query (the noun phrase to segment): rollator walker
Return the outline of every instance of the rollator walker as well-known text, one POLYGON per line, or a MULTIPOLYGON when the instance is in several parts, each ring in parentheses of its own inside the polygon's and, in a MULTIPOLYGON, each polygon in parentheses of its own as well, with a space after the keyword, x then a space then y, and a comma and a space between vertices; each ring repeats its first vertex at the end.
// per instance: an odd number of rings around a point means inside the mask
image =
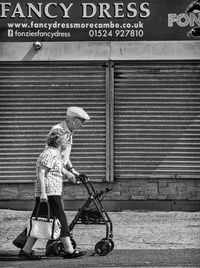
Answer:
MULTIPOLYGON (((89 178, 85 174, 81 174, 76 178, 82 183, 83 183, 87 190, 89 196, 84 204, 77 212, 74 218, 69 226, 69 229, 71 233, 71 241, 74 248, 76 248, 76 243, 74 239, 73 240, 73 235, 72 230, 76 224, 95 224, 106 225, 106 236, 96 243, 95 248, 95 252, 93 255, 97 254, 100 256, 104 256, 113 250, 114 246, 113 237, 113 226, 112 222, 101 201, 102 201, 105 196, 108 192, 113 189, 106 188, 105 190, 97 191, 94 188, 89 178), (95 208, 89 208, 92 202, 95 208)), ((63 243, 58 239, 56 240, 49 240, 46 247, 46 255, 48 256, 55 255, 62 256, 64 249, 63 243)))

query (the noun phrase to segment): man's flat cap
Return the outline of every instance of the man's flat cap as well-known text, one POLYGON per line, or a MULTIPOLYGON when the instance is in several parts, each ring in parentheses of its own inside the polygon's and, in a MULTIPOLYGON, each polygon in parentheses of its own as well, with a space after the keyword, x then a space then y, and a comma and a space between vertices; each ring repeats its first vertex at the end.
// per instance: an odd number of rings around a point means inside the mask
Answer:
POLYGON ((67 110, 67 115, 71 115, 76 116, 85 120, 89 120, 90 118, 88 114, 80 107, 76 107, 72 106, 73 107, 69 107, 67 110))

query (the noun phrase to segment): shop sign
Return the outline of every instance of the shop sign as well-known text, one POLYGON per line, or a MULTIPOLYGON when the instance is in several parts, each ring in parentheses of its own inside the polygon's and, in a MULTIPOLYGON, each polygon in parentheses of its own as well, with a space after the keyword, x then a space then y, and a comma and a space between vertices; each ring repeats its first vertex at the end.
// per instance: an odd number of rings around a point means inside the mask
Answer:
POLYGON ((200 40, 200 0, 193 1, 189 0, 139 0, 135 1, 127 0, 118 0, 114 1, 106 0, 86 0, 88 1, 80 0, 45 0, 41 1, 31 0, 26 1, 22 0, 3 0, 0 4, 0 42, 52 41, 158 41, 167 40, 171 41, 176 40, 200 40))

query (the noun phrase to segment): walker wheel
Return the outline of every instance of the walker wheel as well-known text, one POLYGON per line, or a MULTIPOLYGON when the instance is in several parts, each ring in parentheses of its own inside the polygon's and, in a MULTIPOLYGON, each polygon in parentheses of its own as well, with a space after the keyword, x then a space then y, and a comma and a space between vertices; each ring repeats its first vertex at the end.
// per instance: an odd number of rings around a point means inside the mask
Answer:
MULTIPOLYGON (((57 241, 59 242, 56 242, 55 246, 53 247, 55 247, 55 251, 58 256, 63 256, 65 251, 63 243, 61 241, 57 241)), ((76 243, 74 239, 72 238, 70 238, 72 245, 75 250, 76 247, 76 243)))
POLYGON ((114 248, 114 241, 110 238, 111 239, 104 238, 100 241, 107 241, 109 243, 110 247, 110 251, 112 251, 114 248))
POLYGON ((95 246, 95 252, 100 256, 104 256, 108 254, 111 250, 111 248, 110 243, 106 240, 102 240, 98 242, 95 246))
POLYGON ((64 255, 64 251, 65 252, 63 243, 60 241, 58 241, 55 245, 55 251, 58 256, 60 256, 64 255))
POLYGON ((58 242, 58 240, 55 240, 51 239, 53 240, 48 240, 46 246, 46 254, 44 254, 48 257, 52 256, 56 256, 58 255, 57 252, 56 247, 57 249, 56 245, 58 242))

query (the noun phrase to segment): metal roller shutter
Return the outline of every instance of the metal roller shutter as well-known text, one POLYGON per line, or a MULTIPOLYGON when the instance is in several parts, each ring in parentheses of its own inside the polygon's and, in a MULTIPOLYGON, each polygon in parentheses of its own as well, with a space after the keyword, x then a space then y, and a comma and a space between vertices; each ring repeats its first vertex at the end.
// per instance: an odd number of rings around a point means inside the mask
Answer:
POLYGON ((64 120, 67 107, 72 106, 82 106, 90 115, 92 120, 75 133, 73 141, 74 143, 71 156, 72 163, 78 170, 87 174, 97 180, 101 180, 105 179, 106 169, 106 84, 106 67, 99 63, 94 63, 38 62, 14 62, 8 63, 0 63, 0 148, 0 181, 8 182, 15 181, 32 181, 35 177, 35 163, 38 156, 44 147, 46 136, 52 126, 64 120))
POLYGON ((175 61, 159 62, 151 62, 119 62, 115 64, 115 76, 114 80, 115 92, 115 125, 114 135, 115 156, 114 161, 116 178, 200 178, 200 61, 195 61, 191 62, 187 61, 179 62, 175 61))

